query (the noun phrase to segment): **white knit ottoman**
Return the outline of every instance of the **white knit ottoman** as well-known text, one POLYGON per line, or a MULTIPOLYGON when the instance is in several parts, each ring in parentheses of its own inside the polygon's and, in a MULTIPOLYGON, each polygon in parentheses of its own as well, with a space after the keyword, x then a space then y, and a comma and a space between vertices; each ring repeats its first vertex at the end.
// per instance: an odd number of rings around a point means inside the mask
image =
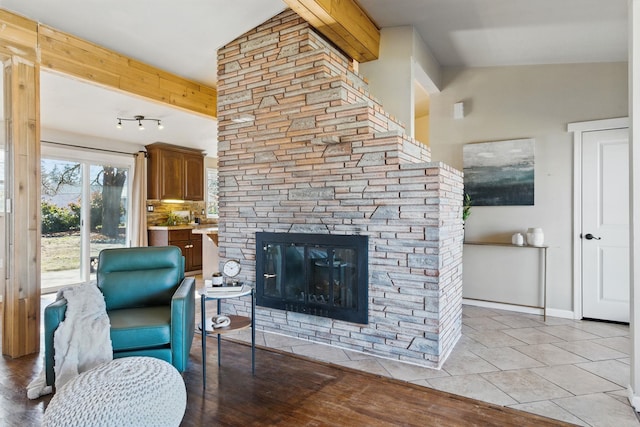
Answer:
POLYGON ((186 391, 184 382, 179 372, 170 364, 159 359, 148 357, 127 357, 114 360, 82 373, 57 390, 44 413, 42 426, 96 426, 132 427, 145 426, 179 426, 186 408, 186 391))

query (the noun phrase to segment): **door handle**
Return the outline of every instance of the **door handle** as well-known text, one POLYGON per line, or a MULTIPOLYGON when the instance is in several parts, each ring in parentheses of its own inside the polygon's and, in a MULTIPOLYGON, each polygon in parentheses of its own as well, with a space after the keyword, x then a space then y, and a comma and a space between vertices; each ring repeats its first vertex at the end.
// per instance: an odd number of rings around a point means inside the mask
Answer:
POLYGON ((588 240, 601 240, 601 237, 596 237, 594 236, 590 233, 587 234, 583 237, 588 240))
POLYGON ((263 274, 264 278, 270 279, 271 278, 275 278, 276 276, 276 274, 263 274))

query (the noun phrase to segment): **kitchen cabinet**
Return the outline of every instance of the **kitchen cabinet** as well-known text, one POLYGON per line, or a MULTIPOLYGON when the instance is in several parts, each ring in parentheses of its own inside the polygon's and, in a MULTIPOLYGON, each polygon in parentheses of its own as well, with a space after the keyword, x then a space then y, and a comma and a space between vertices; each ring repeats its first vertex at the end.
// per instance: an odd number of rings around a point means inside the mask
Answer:
POLYGON ((176 246, 180 248, 185 259, 185 272, 199 271, 202 270, 202 235, 198 234, 192 234, 192 227, 187 228, 173 229, 167 227, 167 229, 152 229, 148 230, 149 246, 165 246, 167 245, 176 246))
POLYGON ((201 235, 192 235, 190 242, 190 255, 191 271, 198 270, 202 270, 203 264, 203 244, 201 235))
POLYGON ((198 201, 204 200, 204 156, 201 151, 162 143, 155 143, 146 146, 148 157, 148 174, 147 195, 148 199, 156 200, 171 199, 198 201))
POLYGON ((184 200, 191 200, 195 201, 204 200, 204 162, 202 154, 184 154, 184 169, 185 167, 184 175, 185 179, 184 184, 184 200))

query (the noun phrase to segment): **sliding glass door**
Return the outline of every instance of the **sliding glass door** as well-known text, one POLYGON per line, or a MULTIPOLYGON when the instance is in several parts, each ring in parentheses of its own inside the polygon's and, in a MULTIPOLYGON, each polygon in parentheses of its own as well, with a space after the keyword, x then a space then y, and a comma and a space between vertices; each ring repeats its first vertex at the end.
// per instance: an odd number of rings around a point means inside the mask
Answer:
POLYGON ((81 219, 82 191, 82 163, 42 158, 41 163, 42 191, 41 198, 41 281, 43 290, 48 287, 66 284, 79 283, 83 280, 80 268, 81 252, 81 233, 80 229, 81 219))
POLYGON ((43 292, 55 291, 63 286, 87 282, 95 278, 98 255, 102 249, 128 246, 129 181, 132 168, 132 156, 124 157, 57 148, 43 145, 41 169, 42 196, 41 280, 43 292))

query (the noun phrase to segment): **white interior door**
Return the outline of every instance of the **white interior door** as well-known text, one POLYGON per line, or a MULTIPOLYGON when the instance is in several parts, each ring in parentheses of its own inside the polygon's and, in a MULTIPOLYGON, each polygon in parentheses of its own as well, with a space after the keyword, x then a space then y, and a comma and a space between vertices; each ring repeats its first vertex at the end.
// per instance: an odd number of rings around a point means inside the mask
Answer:
POLYGON ((586 132, 583 134, 582 163, 582 273, 583 318, 589 318, 625 322, 629 321, 630 280, 629 273, 629 169, 628 128, 586 132))

